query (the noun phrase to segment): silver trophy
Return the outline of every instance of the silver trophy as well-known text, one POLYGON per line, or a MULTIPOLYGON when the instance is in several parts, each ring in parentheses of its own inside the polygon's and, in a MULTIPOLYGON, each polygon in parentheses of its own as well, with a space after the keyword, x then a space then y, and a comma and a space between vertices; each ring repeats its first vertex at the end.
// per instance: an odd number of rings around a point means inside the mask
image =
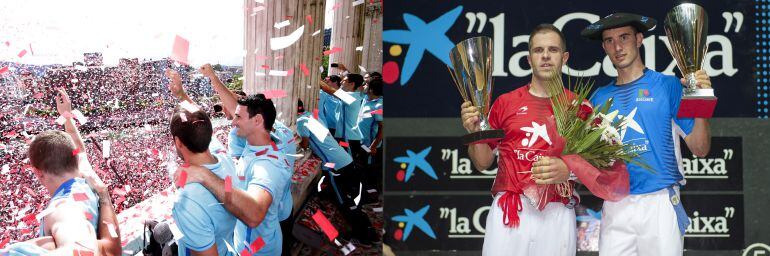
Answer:
POLYGON ((488 37, 474 37, 463 41, 457 44, 450 52, 450 58, 453 68, 449 67, 449 71, 463 100, 472 102, 472 105, 480 109, 481 114, 480 119, 480 126, 481 130, 476 132, 465 135, 461 138, 464 144, 471 144, 482 143, 501 140, 504 136, 504 130, 492 130, 488 121, 488 117, 491 101, 492 87, 492 64, 493 48, 492 39, 488 37))
POLYGON ((679 69, 687 83, 684 88, 678 117, 711 117, 717 99, 714 94, 714 90, 710 88, 706 89, 697 88, 695 76, 695 72, 701 69, 707 49, 708 18, 705 9, 698 5, 690 3, 684 3, 675 7, 667 13, 665 20, 664 26, 670 45, 670 52, 676 62, 679 69))

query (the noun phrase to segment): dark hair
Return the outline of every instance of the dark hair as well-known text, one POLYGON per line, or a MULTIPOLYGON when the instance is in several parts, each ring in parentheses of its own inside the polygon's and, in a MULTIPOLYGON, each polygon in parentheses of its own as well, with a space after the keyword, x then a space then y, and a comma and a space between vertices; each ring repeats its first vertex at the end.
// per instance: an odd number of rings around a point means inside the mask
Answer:
POLYGON ((382 74, 378 72, 373 72, 369 73, 370 78, 382 78, 382 74))
POLYGON ((567 51, 567 47, 566 40, 562 32, 557 28, 554 25, 546 23, 543 23, 538 25, 534 28, 530 34, 529 41, 529 49, 531 50, 532 45, 532 41, 535 35, 539 33, 548 32, 552 32, 557 34, 561 40, 561 43, 562 49, 565 53, 567 51))
POLYGON ((331 75, 330 77, 329 75, 329 80, 332 82, 339 84, 340 83, 342 79, 339 76, 335 75, 331 75))
POLYGON ((213 105, 213 109, 215 113, 217 113, 222 112, 223 108, 222 103, 215 103, 217 104, 213 105))
POLYGON ((304 105, 304 104, 301 99, 298 99, 297 112, 299 113, 303 113, 305 112, 304 105))
POLYGON ((383 94, 383 80, 379 78, 373 78, 368 84, 368 91, 369 89, 372 93, 373 94, 377 96, 382 96, 383 94))
POLYGON ((247 107, 248 117, 251 118, 258 114, 261 114, 264 120, 264 128, 268 131, 272 130, 273 125, 276 117, 276 110, 272 100, 266 98, 265 95, 260 93, 261 94, 256 94, 245 97, 238 100, 239 105, 247 107))
POLYGON ((204 153, 208 148, 212 138, 213 129, 211 121, 208 115, 204 112, 199 110, 194 112, 190 112, 187 110, 180 107, 177 107, 172 115, 170 123, 171 136, 178 138, 184 146, 194 153, 204 153))
POLYGON ((360 88, 358 87, 362 86, 364 81, 363 76, 362 76, 359 74, 347 74, 346 76, 349 82, 355 83, 354 84, 354 90, 360 88))
POLYGON ((77 171, 77 156, 73 154, 76 147, 71 137, 66 132, 50 130, 42 132, 35 136, 29 147, 27 154, 33 167, 43 172, 59 176, 65 173, 77 171))

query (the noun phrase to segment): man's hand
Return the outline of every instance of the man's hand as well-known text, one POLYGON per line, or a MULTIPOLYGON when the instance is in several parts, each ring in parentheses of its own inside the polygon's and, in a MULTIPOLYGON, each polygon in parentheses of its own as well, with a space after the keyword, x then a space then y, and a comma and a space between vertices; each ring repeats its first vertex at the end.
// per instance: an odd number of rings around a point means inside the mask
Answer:
POLYGON ((464 128, 470 133, 475 132, 480 130, 480 112, 479 108, 473 106, 470 101, 465 101, 461 106, 461 117, 463 124, 464 128))
POLYGON ((171 80, 169 84, 169 88, 171 92, 173 95, 183 101, 186 95, 186 94, 182 85, 181 78, 178 72, 170 68, 166 70, 165 75, 171 80))
POLYGON ((369 154, 373 156, 376 156, 377 152, 377 145, 373 144, 369 147, 369 154))
POLYGON ((55 98, 57 111, 59 115, 67 117, 68 115, 71 116, 72 106, 70 99, 64 89, 57 89, 58 94, 55 98))
POLYGON ((187 176, 185 184, 194 183, 203 183, 206 178, 205 174, 211 171, 205 168, 200 166, 191 165, 187 167, 180 166, 174 174, 174 178, 175 182, 179 179, 182 171, 187 172, 187 176))
POLYGON ((569 179, 569 171, 566 165, 560 158, 552 157, 541 157, 539 160, 533 163, 532 172, 532 176, 537 184, 559 184, 564 182, 569 179))
POLYGON ((199 72, 205 76, 211 79, 211 78, 216 76, 216 75, 212 67, 209 63, 207 63, 205 64, 199 68, 199 72))
MULTIPOLYGON (((698 88, 707 89, 712 88, 710 78, 704 70, 699 70, 695 72, 696 85, 698 88)), ((688 84, 685 78, 680 78, 680 82, 684 85, 688 84)))

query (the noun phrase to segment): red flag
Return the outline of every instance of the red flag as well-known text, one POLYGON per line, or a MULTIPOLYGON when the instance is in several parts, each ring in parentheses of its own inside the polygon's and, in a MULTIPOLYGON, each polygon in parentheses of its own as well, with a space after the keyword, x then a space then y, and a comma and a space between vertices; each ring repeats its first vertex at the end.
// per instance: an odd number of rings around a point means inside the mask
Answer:
POLYGON ((313 23, 313 20, 311 15, 307 15, 306 18, 310 25, 314 24, 313 23))

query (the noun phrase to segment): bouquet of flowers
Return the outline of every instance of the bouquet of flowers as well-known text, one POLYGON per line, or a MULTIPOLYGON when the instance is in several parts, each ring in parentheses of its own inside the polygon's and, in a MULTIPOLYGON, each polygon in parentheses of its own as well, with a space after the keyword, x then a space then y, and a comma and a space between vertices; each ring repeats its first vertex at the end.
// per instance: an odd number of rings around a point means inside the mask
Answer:
MULTIPOLYGON (((561 158, 567 166, 592 193, 606 200, 616 201, 628 194, 628 174, 625 167, 625 163, 633 163, 648 169, 648 166, 633 159, 638 155, 631 151, 629 146, 622 143, 619 132, 624 126, 626 121, 622 118, 616 119, 618 111, 608 112, 612 103, 612 99, 608 100, 598 108, 594 108, 586 101, 594 81, 579 79, 574 86, 570 78, 566 88, 575 93, 567 93, 560 74, 556 74, 546 85, 550 98, 558 133, 565 141, 561 158)), ((570 182, 558 184, 556 188, 560 196, 567 197, 571 196, 570 182)))

